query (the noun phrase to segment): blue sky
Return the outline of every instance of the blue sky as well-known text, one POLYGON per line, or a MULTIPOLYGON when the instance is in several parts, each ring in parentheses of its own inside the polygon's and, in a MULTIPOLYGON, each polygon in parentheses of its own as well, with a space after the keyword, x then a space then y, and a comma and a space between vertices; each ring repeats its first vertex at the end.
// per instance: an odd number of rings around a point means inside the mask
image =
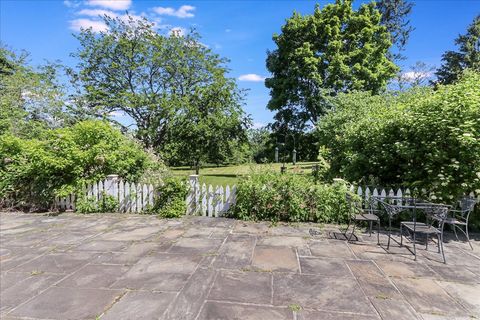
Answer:
MULTIPOLYGON (((25 49, 31 53, 32 64, 39 64, 47 60, 62 60, 65 64, 74 65, 76 61, 68 55, 78 47, 77 41, 72 35, 81 26, 92 26, 96 29, 103 29, 97 15, 107 10, 109 14, 122 15, 128 10, 130 14, 146 16, 156 22, 160 30, 167 30, 171 28, 187 29, 194 26, 203 37, 202 42, 221 55, 230 59, 231 76, 237 79, 240 87, 249 89, 245 109, 247 113, 251 114, 256 126, 269 123, 274 115, 265 108, 269 98, 269 91, 264 87, 263 78, 269 76, 265 66, 266 50, 275 48, 271 36, 278 31, 294 10, 304 14, 311 13, 317 1, 173 1, 151 0, 147 1, 135 0, 74 0, 60 1, 39 0, 35 1, 23 0, 0 0, 0 38, 3 43, 16 50, 25 49)), ((442 53, 447 50, 454 49, 454 40, 460 33, 464 33, 467 27, 480 12, 480 0, 459 0, 443 1, 416 1, 411 17, 411 22, 415 29, 411 35, 405 54, 407 59, 402 66, 406 73, 416 61, 422 61, 430 65, 439 66, 442 53)), ((320 1, 321 6, 332 1, 320 1)), ((362 2, 357 0, 356 5, 362 2)))

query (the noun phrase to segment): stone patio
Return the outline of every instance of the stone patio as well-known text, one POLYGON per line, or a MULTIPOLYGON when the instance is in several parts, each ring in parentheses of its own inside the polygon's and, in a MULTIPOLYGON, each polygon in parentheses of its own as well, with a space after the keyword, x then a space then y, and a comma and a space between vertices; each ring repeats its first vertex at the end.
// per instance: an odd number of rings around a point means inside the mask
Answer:
MULTIPOLYGON (((347 244, 336 226, 305 224, 277 224, 245 222, 219 218, 192 217, 176 220, 160 220, 153 216, 125 215, 87 215, 65 214, 54 216, 1 213, 0 218, 0 319, 253 319, 266 320, 297 319, 465 319, 480 318, 480 237, 474 234, 473 251, 465 243, 449 240, 445 245, 447 265, 443 264, 433 242, 427 252, 424 245, 417 246, 418 257, 416 262, 407 247, 399 247, 396 236, 388 253, 384 245, 376 246, 376 235, 359 234, 358 242, 347 244), (310 229, 318 231, 318 235, 311 236, 310 229)), ((381 243, 386 245, 386 236, 381 234, 381 243)))

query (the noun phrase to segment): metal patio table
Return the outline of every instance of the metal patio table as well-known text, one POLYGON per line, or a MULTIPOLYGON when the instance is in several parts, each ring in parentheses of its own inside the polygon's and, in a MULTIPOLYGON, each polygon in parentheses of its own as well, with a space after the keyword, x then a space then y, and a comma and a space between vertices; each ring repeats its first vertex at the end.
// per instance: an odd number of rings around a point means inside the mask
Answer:
POLYGON ((391 235, 391 222, 393 217, 405 211, 409 211, 412 212, 412 221, 401 221, 400 226, 400 235, 401 239, 400 246, 403 246, 403 235, 402 228, 405 227, 408 232, 412 234, 414 260, 416 260, 416 234, 421 233, 426 235, 426 246, 428 249, 428 237, 433 234, 437 235, 439 254, 441 249, 441 252, 445 263, 445 258, 443 248, 443 225, 448 212, 449 206, 442 204, 431 203, 417 198, 393 197, 388 197, 384 198, 376 197, 376 199, 384 208, 388 216, 389 221, 387 250, 389 250, 391 235), (427 223, 417 222, 417 209, 426 212, 428 223, 428 218, 438 221, 439 228, 436 228, 432 225, 427 223), (385 199, 392 201, 393 203, 384 202, 385 199))

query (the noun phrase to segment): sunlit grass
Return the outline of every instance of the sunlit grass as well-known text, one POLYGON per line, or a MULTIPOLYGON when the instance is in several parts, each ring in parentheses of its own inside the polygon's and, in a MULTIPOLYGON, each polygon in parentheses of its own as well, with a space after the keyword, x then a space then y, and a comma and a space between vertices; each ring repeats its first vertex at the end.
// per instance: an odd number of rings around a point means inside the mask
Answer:
MULTIPOLYGON (((232 166, 207 166, 200 169, 200 182, 203 183, 215 185, 235 185, 241 177, 257 171, 272 170, 280 172, 282 164, 280 163, 276 163, 274 164, 247 164, 232 166)), ((317 162, 300 162, 295 165, 291 164, 287 164, 287 171, 302 174, 311 173, 312 167, 317 162)), ((188 176, 195 173, 194 169, 187 167, 172 167, 170 169, 175 176, 188 176)))

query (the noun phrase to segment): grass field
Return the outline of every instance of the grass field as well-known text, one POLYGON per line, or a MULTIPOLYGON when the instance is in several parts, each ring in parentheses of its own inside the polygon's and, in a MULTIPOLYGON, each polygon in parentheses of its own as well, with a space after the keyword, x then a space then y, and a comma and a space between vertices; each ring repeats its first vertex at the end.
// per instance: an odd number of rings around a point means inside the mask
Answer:
MULTIPOLYGON (((232 166, 209 166, 200 169, 200 182, 203 183, 215 185, 234 185, 242 176, 247 175, 252 172, 264 170, 274 170, 279 172, 282 165, 281 163, 276 163, 274 164, 248 164, 232 166)), ((287 171, 293 171, 299 173, 310 173, 312 166, 316 164, 316 162, 302 162, 295 165, 287 164, 287 171)), ((174 167, 170 169, 175 176, 188 176, 195 173, 195 170, 188 167, 174 167)))

